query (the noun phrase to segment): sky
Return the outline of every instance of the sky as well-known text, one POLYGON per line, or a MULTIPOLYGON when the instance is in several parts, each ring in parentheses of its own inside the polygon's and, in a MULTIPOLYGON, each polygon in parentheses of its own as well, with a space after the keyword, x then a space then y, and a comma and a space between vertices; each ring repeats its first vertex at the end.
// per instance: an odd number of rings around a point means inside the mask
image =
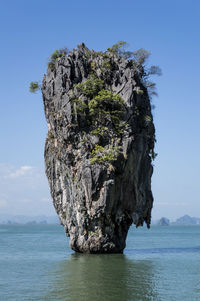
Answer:
POLYGON ((97 51, 106 49, 118 41, 123 40, 128 42, 132 51, 143 47, 152 53, 148 65, 159 65, 164 75, 153 79, 157 84, 158 97, 153 97, 152 102, 156 107, 153 113, 157 137, 156 150, 158 155, 154 163, 154 173, 152 179, 152 189, 154 197, 154 205, 152 213, 153 220, 165 216, 173 220, 185 214, 193 216, 200 216, 199 176, 200 166, 200 117, 199 85, 200 81, 200 41, 199 37, 200 23, 200 0, 150 0, 139 1, 131 0, 72 1, 62 0, 55 1, 49 0, 37 0, 33 1, 21 0, 2 0, 0 14, 0 58, 1 62, 0 71, 0 127, 1 131, 0 164, 0 213, 7 213, 15 215, 55 215, 44 170, 43 154, 47 127, 43 110, 43 105, 41 93, 31 94, 28 89, 30 81, 41 80, 46 71, 49 56, 55 50, 65 46, 72 49, 82 42, 88 47, 97 51))

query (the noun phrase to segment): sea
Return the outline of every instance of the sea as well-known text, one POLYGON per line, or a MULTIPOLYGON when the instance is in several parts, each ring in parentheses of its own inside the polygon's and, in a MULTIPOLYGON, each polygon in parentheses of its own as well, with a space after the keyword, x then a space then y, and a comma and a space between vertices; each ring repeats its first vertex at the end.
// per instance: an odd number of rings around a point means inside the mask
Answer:
POLYGON ((63 227, 59 225, 0 225, 0 301, 29 301, 33 300, 58 301, 128 301, 139 300, 200 301, 200 226, 152 226, 150 230, 145 227, 136 228, 131 226, 127 239, 127 246, 123 254, 104 255, 78 254, 73 252, 69 246, 69 239, 65 236, 63 227))

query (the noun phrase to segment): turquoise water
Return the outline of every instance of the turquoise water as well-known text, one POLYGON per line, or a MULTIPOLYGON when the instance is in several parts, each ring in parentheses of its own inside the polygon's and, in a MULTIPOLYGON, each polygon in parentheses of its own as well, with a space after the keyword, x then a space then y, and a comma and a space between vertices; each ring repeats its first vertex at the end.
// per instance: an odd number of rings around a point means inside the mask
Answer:
POLYGON ((94 255, 74 254, 68 245, 70 241, 65 237, 62 226, 56 225, 35 225, 26 226, 14 225, 2 225, 0 229, 0 301, 13 300, 41 300, 100 301, 165 300, 173 300, 200 301, 200 226, 180 227, 160 227, 154 226, 149 230, 142 228, 136 229, 132 227, 128 235, 127 246, 123 255, 94 255))

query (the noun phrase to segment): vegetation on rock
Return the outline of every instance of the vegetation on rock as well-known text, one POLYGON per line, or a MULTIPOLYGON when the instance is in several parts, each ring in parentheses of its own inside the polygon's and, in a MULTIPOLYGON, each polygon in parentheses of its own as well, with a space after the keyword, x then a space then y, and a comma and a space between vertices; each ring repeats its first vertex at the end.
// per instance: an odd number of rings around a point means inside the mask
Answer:
POLYGON ((124 251, 128 228, 133 223, 137 226, 142 226, 144 222, 150 227, 153 198, 151 191, 151 177, 153 170, 152 161, 156 155, 154 151, 155 131, 147 84, 152 90, 155 86, 148 78, 159 70, 155 67, 147 67, 146 62, 150 53, 142 49, 135 52, 128 52, 126 48, 127 44, 121 41, 105 52, 90 50, 83 44, 74 49, 66 56, 63 51, 56 51, 51 55, 47 73, 43 78, 42 87, 45 114, 48 124, 48 134, 45 145, 45 167, 55 208, 65 229, 66 234, 70 237, 70 244, 73 250, 78 252, 95 253, 115 253, 124 251))
POLYGON ((40 82, 34 81, 36 82, 30 82, 29 91, 32 93, 34 93, 41 89, 41 87, 39 83, 40 82))
POLYGON ((48 63, 48 67, 53 71, 54 70, 56 61, 60 58, 65 55, 69 52, 67 48, 66 47, 58 50, 55 50, 51 55, 48 63))
MULTIPOLYGON (((149 79, 151 75, 161 75, 161 69, 157 66, 146 67, 146 63, 151 53, 145 49, 141 48, 135 51, 127 51, 128 44, 124 41, 120 41, 104 52, 100 51, 99 52, 87 50, 85 54, 90 63, 91 72, 89 74, 88 78, 80 83, 73 86, 73 91, 70 95, 70 99, 73 106, 73 115, 75 118, 74 123, 78 122, 79 126, 81 126, 83 131, 87 130, 88 134, 95 135, 101 137, 100 144, 94 145, 91 151, 90 160, 93 163, 98 163, 107 162, 116 160, 120 152, 120 143, 119 141, 118 149, 112 147, 112 140, 115 136, 120 141, 120 138, 126 128, 128 128, 128 123, 123 118, 125 110, 125 103, 121 96, 112 92, 112 89, 106 84, 105 79, 107 77, 106 72, 112 72, 115 63, 114 61, 114 57, 124 58, 129 61, 138 73, 144 86, 148 91, 149 96, 157 94, 155 89, 156 85, 149 79), (97 73, 98 67, 102 74, 97 73), (109 144, 107 148, 105 148, 105 144, 109 144)), ((55 63, 63 56, 69 53, 67 48, 56 50, 51 54, 48 65, 48 66, 52 72, 55 67, 55 63)), ((135 116, 140 119, 140 123, 148 126, 152 121, 152 114, 141 115, 139 108, 135 107, 135 116)), ((31 82, 29 90, 33 93, 41 89, 41 87, 38 82, 31 82)), ((137 87, 136 91, 137 95, 144 95, 144 88, 137 87)), ((149 154, 153 161, 157 155, 151 147, 149 154)))
POLYGON ((124 41, 119 41, 119 42, 115 44, 110 48, 107 50, 111 53, 119 56, 129 60, 133 63, 138 70, 141 75, 142 81, 142 82, 147 89, 149 94, 149 96, 156 95, 157 95, 156 88, 156 84, 150 80, 150 76, 154 75, 158 75, 158 76, 162 75, 162 72, 160 67, 154 65, 149 67, 145 65, 148 59, 151 54, 147 49, 141 48, 135 51, 126 51, 126 48, 130 45, 124 41))
POLYGON ((120 152, 120 147, 115 147, 111 145, 107 146, 109 147, 104 147, 97 144, 96 144, 93 150, 92 151, 90 161, 92 164, 96 163, 100 164, 105 163, 103 164, 118 160, 117 159, 117 157, 120 152))
POLYGON ((97 93, 103 89, 104 85, 104 81, 100 79, 96 76, 92 74, 87 80, 79 84, 75 85, 75 89, 76 89, 80 92, 81 92, 86 96, 91 99, 92 98, 97 95, 97 93))
POLYGON ((92 116, 94 125, 108 124, 112 124, 114 128, 118 128, 119 127, 120 119, 122 116, 124 108, 123 106, 124 102, 122 98, 118 95, 114 94, 110 91, 106 90, 102 90, 98 92, 98 93, 89 103, 88 107, 89 107, 90 116, 92 116))
POLYGON ((79 84, 75 85, 73 94, 71 98, 72 103, 75 104, 74 110, 74 114, 80 124, 83 120, 87 119, 87 127, 89 130, 89 134, 96 135, 101 137, 101 145, 94 145, 94 147, 90 154, 91 154, 90 162, 99 164, 117 160, 117 157, 120 152, 120 147, 113 147, 111 141, 115 137, 119 137, 123 132, 125 126, 125 122, 123 120, 123 115, 125 107, 124 100, 117 94, 105 89, 105 85, 104 81, 100 79, 93 72, 87 80, 79 84), (105 141, 109 141, 108 148, 104 147, 105 141))
MULTIPOLYGON (((123 57, 131 62, 138 70, 141 76, 142 82, 147 89, 150 96, 157 95, 156 88, 156 84, 150 80, 150 76, 155 75, 161 76, 162 72, 159 66, 151 65, 153 66, 147 67, 146 64, 147 60, 151 54, 147 49, 141 48, 135 51, 127 51, 126 48, 130 45, 124 41, 119 41, 110 48, 108 48, 106 52, 98 51, 88 52, 87 54, 88 58, 93 57, 93 58, 100 57, 104 58, 101 64, 101 71, 105 73, 108 69, 112 70, 112 58, 109 57, 109 53, 116 56, 123 57)), ((88 80, 83 83, 76 85, 76 88, 83 91, 86 96, 91 96, 94 91, 99 88, 99 92, 103 87, 103 81, 95 77, 95 74, 93 78, 92 76, 88 80)), ((48 64, 48 66, 52 72, 54 70, 56 61, 63 56, 69 53, 69 49, 65 47, 54 51, 51 55, 48 64)), ((39 82, 31 82, 29 90, 34 93, 42 87, 39 86, 35 86, 32 84, 36 84, 39 82)), ((97 65, 92 60, 90 64, 93 73, 97 65)), ((143 92, 141 89, 136 92, 142 94, 143 92)))

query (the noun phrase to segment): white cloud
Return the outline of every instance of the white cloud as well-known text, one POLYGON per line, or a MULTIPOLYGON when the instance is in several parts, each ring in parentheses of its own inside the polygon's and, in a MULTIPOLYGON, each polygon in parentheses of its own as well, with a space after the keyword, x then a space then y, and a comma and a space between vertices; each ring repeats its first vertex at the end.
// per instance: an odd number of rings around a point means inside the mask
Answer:
POLYGON ((9 172, 8 175, 7 175, 4 177, 11 178, 16 178, 21 177, 30 173, 31 170, 32 172, 33 168, 32 166, 21 166, 21 167, 12 172, 9 172))
POLYGON ((41 202, 45 202, 50 203, 51 202, 50 198, 44 197, 42 199, 41 197, 41 202))
POLYGON ((32 201, 33 200, 29 199, 25 198, 27 199, 20 199, 19 202, 22 203, 31 203, 32 201))
POLYGON ((37 215, 45 214, 46 215, 50 215, 55 214, 50 194, 48 183, 44 170, 30 165, 14 166, 7 164, 0 164, 0 214, 14 214, 12 215, 22 214, 29 215, 33 213, 37 215))

